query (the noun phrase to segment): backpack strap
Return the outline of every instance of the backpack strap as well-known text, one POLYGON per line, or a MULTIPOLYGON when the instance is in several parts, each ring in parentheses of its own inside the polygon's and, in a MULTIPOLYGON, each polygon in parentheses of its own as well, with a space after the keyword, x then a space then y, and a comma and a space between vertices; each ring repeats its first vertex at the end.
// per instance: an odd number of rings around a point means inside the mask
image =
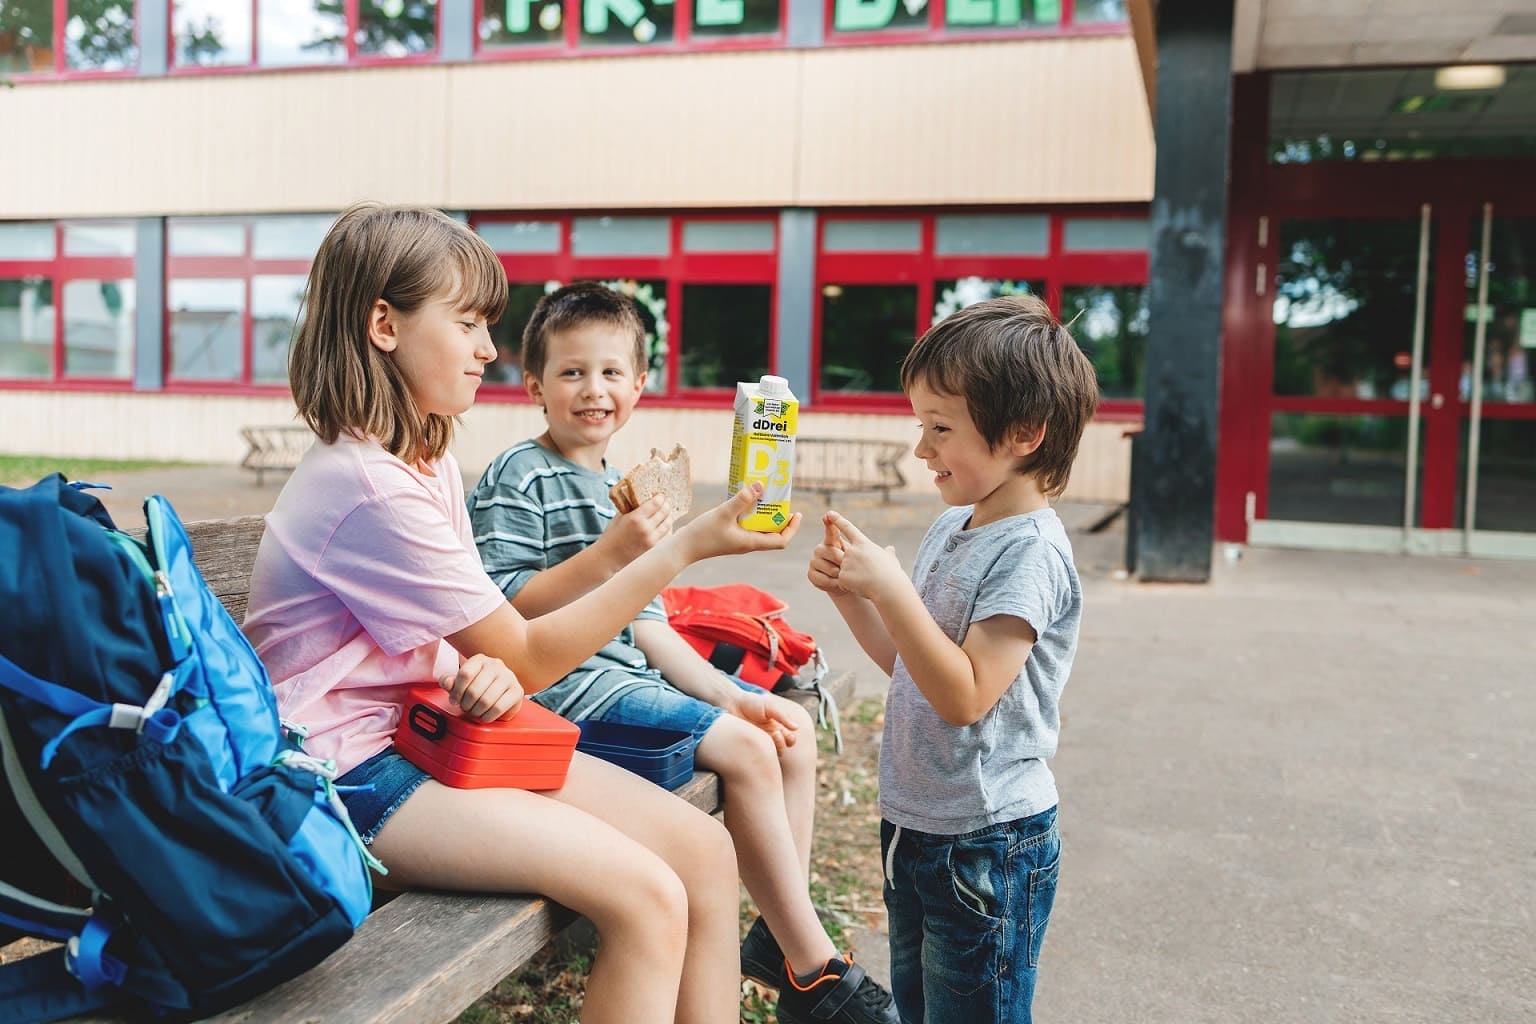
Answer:
POLYGON ((105 726, 116 729, 131 729, 161 743, 170 742, 179 730, 182 719, 177 711, 163 706, 176 685, 172 671, 165 674, 143 707, 118 702, 110 705, 92 700, 73 690, 34 677, 0 654, 0 686, 71 718, 71 722, 43 747, 40 767, 45 770, 49 767, 61 743, 73 732, 92 726, 105 726))
POLYGON ((64 950, 54 949, 15 962, 0 965, 0 1014, 8 1024, 44 1024, 103 1008, 112 1002, 115 993, 105 987, 90 992, 69 971, 64 950))

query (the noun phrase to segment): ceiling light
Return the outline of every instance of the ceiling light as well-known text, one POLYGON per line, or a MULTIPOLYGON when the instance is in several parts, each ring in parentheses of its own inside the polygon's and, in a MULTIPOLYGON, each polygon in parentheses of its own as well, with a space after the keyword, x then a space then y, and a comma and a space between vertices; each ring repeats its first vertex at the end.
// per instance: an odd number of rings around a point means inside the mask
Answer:
POLYGON ((1462 65, 1437 68, 1433 81, 1437 90, 1488 90, 1497 89, 1505 85, 1506 75, 1505 67, 1499 65, 1462 65))

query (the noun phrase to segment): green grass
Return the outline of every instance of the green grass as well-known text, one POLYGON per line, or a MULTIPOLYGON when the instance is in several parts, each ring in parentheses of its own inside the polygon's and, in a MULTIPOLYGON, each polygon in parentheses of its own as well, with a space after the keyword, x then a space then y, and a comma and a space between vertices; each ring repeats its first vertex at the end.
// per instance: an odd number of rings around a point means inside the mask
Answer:
POLYGON ((59 472, 72 480, 89 480, 96 476, 161 468, 186 466, 193 464, 173 461, 132 459, 124 460, 81 458, 64 458, 45 455, 0 455, 0 485, 15 486, 29 485, 52 473, 59 472))

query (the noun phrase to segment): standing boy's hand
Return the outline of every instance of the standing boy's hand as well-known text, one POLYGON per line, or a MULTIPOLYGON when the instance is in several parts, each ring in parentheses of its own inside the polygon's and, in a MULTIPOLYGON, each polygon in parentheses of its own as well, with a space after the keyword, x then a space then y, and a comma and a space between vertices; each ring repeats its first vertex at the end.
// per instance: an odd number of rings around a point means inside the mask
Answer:
POLYGON ((672 518, 669 500, 663 493, 653 495, 630 512, 616 515, 592 547, 601 549, 619 568, 627 564, 666 538, 672 531, 672 518))
POLYGON ((483 722, 490 722, 514 714, 520 706, 525 692, 515 674, 500 659, 482 654, 474 654, 462 662, 457 673, 439 680, 439 684, 449 692, 450 697, 466 714, 483 722))
POLYGON ((715 556, 785 548, 798 530, 802 517, 800 513, 793 513, 779 533, 764 533, 748 530, 740 524, 739 519, 750 512, 764 490, 759 482, 743 487, 729 499, 694 519, 680 530, 677 536, 687 544, 686 551, 691 562, 715 556))
POLYGON ((839 537, 843 548, 836 581, 844 590, 877 603, 896 589, 910 585, 893 547, 882 547, 867 537, 850 521, 835 511, 828 511, 826 519, 839 537))
POLYGON ((813 551, 807 571, 808 581, 819 590, 834 595, 847 592, 839 580, 840 571, 845 549, 841 537, 834 526, 833 513, 829 511, 823 515, 824 539, 813 551))

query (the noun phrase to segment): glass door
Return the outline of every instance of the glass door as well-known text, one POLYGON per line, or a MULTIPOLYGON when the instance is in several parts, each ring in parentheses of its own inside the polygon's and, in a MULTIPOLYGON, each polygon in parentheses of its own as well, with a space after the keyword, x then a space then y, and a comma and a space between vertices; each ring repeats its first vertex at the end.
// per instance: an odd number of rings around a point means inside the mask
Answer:
POLYGON ((1424 516, 1419 498, 1425 414, 1444 409, 1444 396, 1429 390, 1427 328, 1433 314, 1434 226, 1429 205, 1399 216, 1281 220, 1278 226, 1273 302, 1273 372, 1268 407, 1267 483, 1248 532, 1251 543, 1358 550, 1399 551, 1413 549, 1424 516))
POLYGON ((1467 409, 1461 448, 1461 477, 1456 511, 1467 554, 1536 557, 1536 215, 1504 215, 1491 203, 1484 206, 1469 235, 1473 245, 1466 262, 1468 305, 1459 396, 1467 409))

